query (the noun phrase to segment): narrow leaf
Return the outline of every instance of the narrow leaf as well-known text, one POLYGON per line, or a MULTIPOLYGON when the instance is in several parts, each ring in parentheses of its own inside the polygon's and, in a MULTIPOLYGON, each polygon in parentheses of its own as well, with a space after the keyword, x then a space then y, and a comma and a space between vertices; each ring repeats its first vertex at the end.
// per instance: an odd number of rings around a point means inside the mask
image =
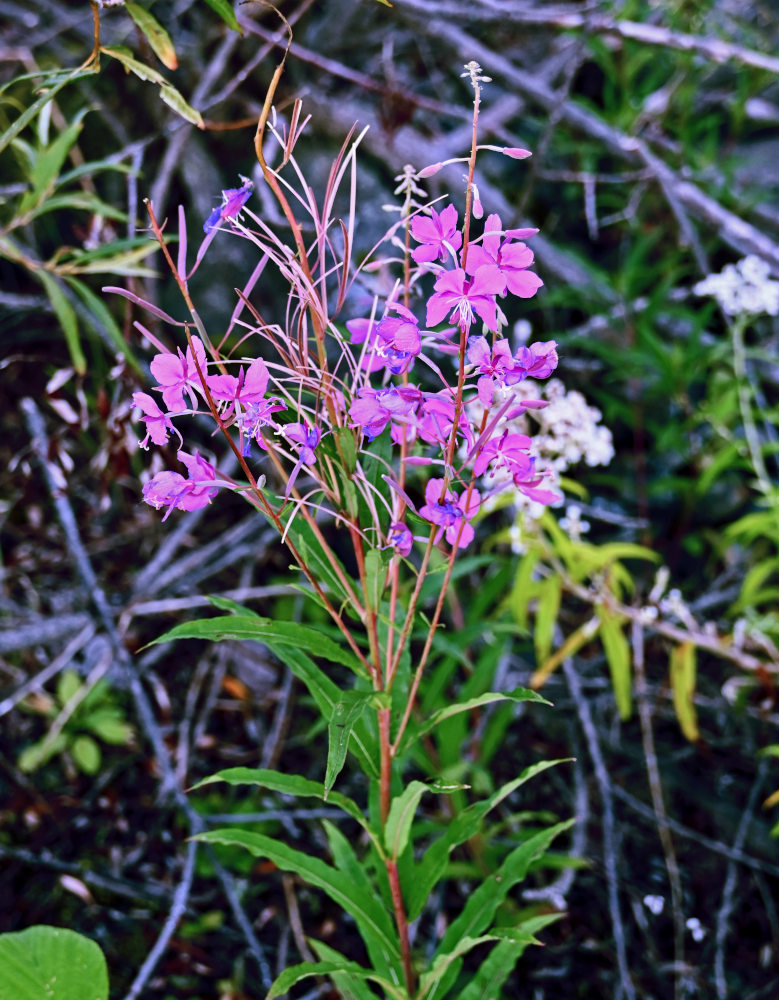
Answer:
POLYGON ((334 707, 328 727, 329 748, 324 786, 326 799, 345 763, 350 736, 355 725, 373 697, 373 692, 363 693, 353 691, 346 691, 334 707))
POLYGON ((553 642, 554 628, 557 620, 560 604, 562 587, 560 577, 552 576, 540 584, 533 635, 537 662, 542 663, 550 654, 553 642))
POLYGON ((236 18, 232 5, 226 0, 205 0, 208 4, 229 27, 238 33, 242 35, 243 31, 236 18))
POLYGON ((458 702, 448 705, 437 711, 423 724, 422 728, 416 731, 420 735, 424 735, 436 727, 439 723, 452 716, 488 704, 501 701, 523 702, 528 701, 546 705, 552 704, 536 692, 522 687, 519 687, 509 692, 486 692, 462 702, 458 702))
POLYGON ((632 707, 631 652, 621 624, 602 604, 596 609, 601 622, 600 634, 609 667, 617 706, 621 719, 626 720, 631 716, 632 707))
POLYGON ((674 709, 684 736, 691 742, 698 741, 699 735, 694 698, 696 683, 697 662, 696 649, 694 643, 687 641, 672 649, 670 656, 670 680, 672 689, 674 709))
POLYGON ((119 47, 101 47, 100 52, 118 60, 126 69, 145 81, 154 83, 160 87, 160 95, 163 101, 184 118, 203 130, 205 126, 201 114, 189 105, 184 98, 166 79, 161 73, 132 57, 126 49, 119 47))
POLYGON ((134 2, 126 2, 125 7, 138 28, 147 39, 152 49, 160 60, 168 69, 173 70, 178 69, 178 62, 174 47, 169 34, 165 29, 149 11, 134 2))
POLYGON ((44 288, 62 328, 74 368, 78 374, 82 375, 86 373, 87 365, 80 342, 76 314, 57 280, 46 271, 39 269, 34 272, 44 288))

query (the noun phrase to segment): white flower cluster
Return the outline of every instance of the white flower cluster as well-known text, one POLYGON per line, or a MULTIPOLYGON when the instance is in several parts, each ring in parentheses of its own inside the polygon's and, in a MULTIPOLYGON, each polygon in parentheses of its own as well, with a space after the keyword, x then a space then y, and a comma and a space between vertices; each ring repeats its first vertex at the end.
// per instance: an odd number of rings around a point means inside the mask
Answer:
POLYGON ((693 291, 698 295, 709 295, 714 297, 727 315, 731 316, 767 314, 771 316, 779 316, 779 282, 770 278, 770 267, 765 261, 754 255, 749 255, 735 264, 728 264, 719 274, 711 274, 694 286, 693 291))

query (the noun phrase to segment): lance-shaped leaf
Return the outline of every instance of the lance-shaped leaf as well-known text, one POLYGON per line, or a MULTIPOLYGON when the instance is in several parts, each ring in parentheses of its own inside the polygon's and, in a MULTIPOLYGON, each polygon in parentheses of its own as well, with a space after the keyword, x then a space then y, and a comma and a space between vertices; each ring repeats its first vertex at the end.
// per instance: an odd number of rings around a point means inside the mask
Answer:
POLYGON ((505 784, 488 798, 469 806, 453 819, 445 833, 427 849, 417 867, 413 884, 408 887, 408 916, 411 921, 419 915, 433 889, 445 872, 451 850, 478 834, 483 818, 510 794, 532 778, 549 768, 566 761, 565 760, 545 761, 529 766, 515 779, 505 784))
MULTIPOLYGON (((329 976, 343 1000, 376 1000, 376 995, 368 986, 366 981, 354 975, 350 975, 348 971, 331 972, 329 976)), ((314 952, 320 960, 341 964, 341 968, 345 969, 350 964, 348 960, 336 950, 322 942, 309 938, 308 942, 314 952)))
POLYGON ((198 835, 197 839, 210 843, 241 846, 257 857, 263 857, 273 862, 281 870, 294 872, 311 885, 321 889, 339 906, 353 917, 364 934, 369 934, 371 938, 387 957, 397 981, 401 981, 401 966, 399 946, 391 920, 384 910, 376 907, 376 899, 354 886, 349 878, 328 864, 262 834, 240 829, 220 829, 198 835))
POLYGON ((486 692, 463 701, 450 704, 437 711, 425 721, 421 728, 415 730, 417 735, 424 735, 436 727, 439 723, 452 716, 488 704, 501 701, 522 702, 528 701, 546 705, 553 704, 536 692, 522 687, 519 687, 509 692, 486 692))
POLYGON ((670 679, 672 688, 674 709, 684 736, 691 742, 698 741, 699 734, 694 698, 696 683, 696 647, 692 642, 686 641, 672 649, 670 657, 670 679))
POLYGON ((38 269, 34 273, 44 288, 62 328, 74 368, 79 375, 85 374, 87 366, 86 359, 80 343, 78 326, 75 312, 66 295, 55 278, 44 270, 38 269))
POLYGON ((600 620, 600 636, 608 663, 617 706, 621 719, 626 720, 631 716, 632 707, 631 652, 619 618, 615 616, 602 605, 596 609, 600 620))
MULTIPOLYGON (((266 996, 266 1000, 273 1000, 286 994, 292 986, 304 979, 314 976, 326 976, 335 979, 335 974, 340 973, 359 980, 374 982, 384 990, 386 996, 398 1000, 407 1000, 407 992, 384 978, 364 969, 356 963, 344 959, 339 961, 306 962, 288 968, 275 980, 266 996)), ((374 997, 369 991, 367 996, 374 997)))
POLYGON ((520 934, 524 932, 527 936, 499 940, 481 965, 469 984, 459 991, 457 1000, 481 1000, 502 995, 501 988, 513 970, 517 962, 529 944, 534 943, 535 939, 534 934, 549 924, 559 920, 563 915, 555 913, 542 915, 525 921, 519 926, 520 934))
POLYGON ((128 50, 122 47, 101 47, 101 52, 118 60, 128 70, 143 80, 154 83, 159 86, 162 99, 182 117, 202 130, 205 126, 201 113, 190 106, 183 97, 165 78, 162 74, 132 57, 128 50))
POLYGON ((138 4, 129 1, 125 3, 125 8, 132 18, 138 28, 146 38, 154 52, 166 68, 173 70, 178 69, 178 61, 172 41, 167 31, 148 10, 138 4))
POLYGON ((350 738, 353 729, 362 714, 374 697, 374 692, 345 691, 334 706, 328 727, 328 756, 324 786, 326 799, 345 763, 350 738))

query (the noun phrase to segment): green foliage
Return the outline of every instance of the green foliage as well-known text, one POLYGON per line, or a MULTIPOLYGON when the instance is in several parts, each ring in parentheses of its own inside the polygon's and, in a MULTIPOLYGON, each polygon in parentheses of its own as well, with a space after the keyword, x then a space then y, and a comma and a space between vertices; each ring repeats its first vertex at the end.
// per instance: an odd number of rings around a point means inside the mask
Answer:
POLYGON ((109 985, 105 959, 99 946, 87 938, 69 929, 47 926, 36 926, 20 932, 0 934, 0 1000, 77 1000, 108 1000, 109 985))
POLYGON ((28 708, 45 716, 51 721, 49 731, 37 742, 25 748, 19 756, 18 765, 23 772, 32 772, 42 767, 55 755, 67 754, 84 774, 95 775, 101 768, 102 754, 98 740, 110 745, 127 746, 132 739, 133 731, 107 682, 101 679, 96 682, 82 681, 74 670, 66 670, 60 675, 55 697, 35 696, 27 701, 28 708))

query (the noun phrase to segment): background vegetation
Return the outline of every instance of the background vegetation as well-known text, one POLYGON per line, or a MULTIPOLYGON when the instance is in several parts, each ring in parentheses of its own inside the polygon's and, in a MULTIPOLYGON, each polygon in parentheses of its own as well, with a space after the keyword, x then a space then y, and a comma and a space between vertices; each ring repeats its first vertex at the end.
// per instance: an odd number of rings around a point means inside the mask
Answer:
MULTIPOLYGON (((295 36, 275 104, 282 115, 299 95, 312 117, 297 150, 311 178, 322 179, 349 129, 369 125, 360 160, 362 205, 389 202, 396 174, 466 152, 471 118, 460 66, 475 57, 494 80, 485 93, 482 141, 534 150, 531 161, 485 160, 479 182, 481 201, 510 225, 539 227, 533 246, 545 289, 512 319, 530 322, 535 340, 557 340, 562 382, 600 410, 616 451, 608 465, 567 467, 565 489, 591 527, 583 535, 555 510, 513 544, 507 515, 493 514, 479 528, 484 558, 464 562, 448 612, 452 656, 423 692, 432 711, 453 691, 537 683, 555 706, 485 711, 467 747, 454 719, 436 740, 442 776, 497 785, 541 758, 575 756, 571 768, 551 770, 524 800, 523 830, 576 815, 577 824, 510 907, 565 915, 543 933, 546 948, 528 951, 505 997, 773 997, 779 990, 775 821, 779 560, 777 326, 769 315, 736 322, 693 288, 704 276, 753 253, 779 274, 777 23, 772 4, 720 0, 562 4, 399 0, 390 8, 365 0, 281 2, 295 36)), ((183 643, 140 649, 169 626, 201 614, 209 593, 295 621, 305 613, 272 534, 232 498, 166 523, 137 501, 148 458, 138 450, 130 396, 147 385, 148 356, 130 303, 100 292, 117 283, 172 310, 174 291, 151 255, 143 199, 172 220, 180 203, 196 229, 239 173, 254 173, 253 130, 287 34, 272 8, 199 2, 110 5, 2 0, 0 123, 0 306, 4 431, 0 446, 2 515, 0 810, 0 931, 50 923, 88 933, 107 953, 113 997, 259 998, 272 972, 305 954, 304 929, 348 952, 348 935, 319 896, 277 871, 231 851, 195 853, 186 837, 240 808, 264 829, 327 855, 320 819, 338 815, 215 786, 187 796, 183 790, 219 768, 247 762, 321 779, 324 765, 315 713, 285 664, 258 645, 183 643), (144 965, 172 912, 177 930, 155 962, 144 965), (95 12, 103 51, 93 59, 95 12)), ((228 321, 234 286, 248 275, 244 245, 226 238, 213 246, 197 292, 209 327, 228 321)), ((361 218, 360 245, 367 250, 387 227, 378 207, 361 218)), ((481 855, 452 855, 464 878, 490 866, 490 840, 481 855)), ((463 185, 458 166, 428 180, 433 195, 463 185)), ((517 818, 507 811, 489 836, 497 843, 517 818)), ((448 888, 439 901, 442 919, 462 901, 448 888)), ((259 185, 255 210, 273 212, 259 185)))

